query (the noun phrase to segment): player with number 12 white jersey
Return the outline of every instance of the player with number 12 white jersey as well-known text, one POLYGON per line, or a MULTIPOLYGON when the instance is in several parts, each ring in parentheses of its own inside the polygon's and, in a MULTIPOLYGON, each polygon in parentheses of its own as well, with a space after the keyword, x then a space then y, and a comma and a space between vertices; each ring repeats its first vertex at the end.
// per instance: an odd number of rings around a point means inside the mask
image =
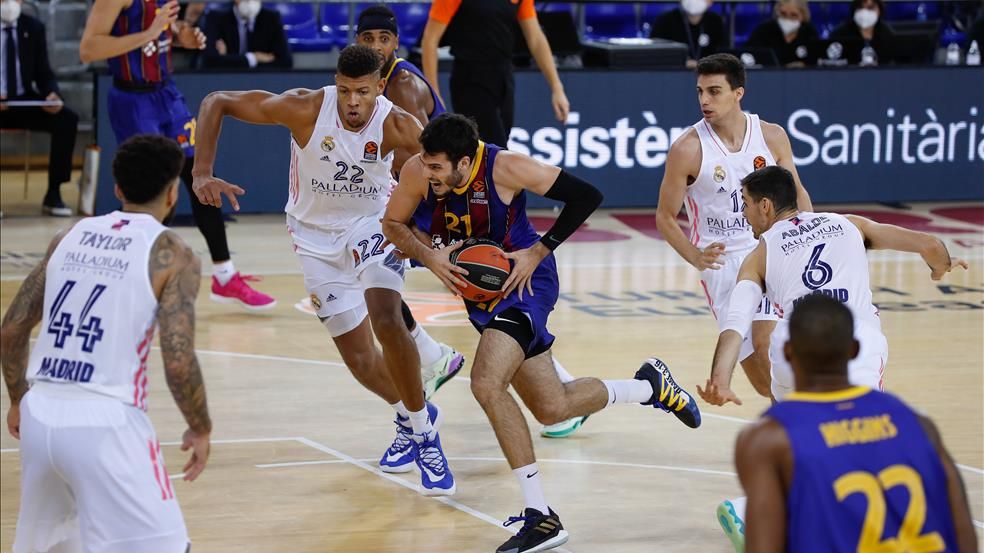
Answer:
MULTIPOLYGON (((742 212, 740 181, 744 176, 761 167, 779 165, 791 170, 796 183, 799 207, 807 210, 811 208, 809 197, 796 175, 790 142, 781 126, 761 121, 757 115, 743 113, 740 103, 745 93, 745 70, 740 60, 729 54, 715 54, 701 59, 697 66, 697 94, 703 117, 675 141, 668 154, 656 217, 658 229, 670 245, 689 263, 700 271, 701 284, 712 313, 721 329, 740 264, 757 243, 742 212), (677 215, 685 204, 690 224, 690 241, 677 223, 677 215)), ((769 337, 777 319, 767 298, 762 298, 750 335, 743 343, 740 359, 750 382, 760 395, 769 398, 769 337)))

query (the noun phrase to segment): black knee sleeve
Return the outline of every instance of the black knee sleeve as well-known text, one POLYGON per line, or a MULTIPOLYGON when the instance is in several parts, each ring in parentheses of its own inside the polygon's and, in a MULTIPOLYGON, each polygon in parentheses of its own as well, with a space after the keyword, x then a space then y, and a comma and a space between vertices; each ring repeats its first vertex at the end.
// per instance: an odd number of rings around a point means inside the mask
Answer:
POLYGON ((405 302, 401 300, 401 308, 403 319, 407 329, 410 331, 413 331, 417 324, 409 307, 405 302))

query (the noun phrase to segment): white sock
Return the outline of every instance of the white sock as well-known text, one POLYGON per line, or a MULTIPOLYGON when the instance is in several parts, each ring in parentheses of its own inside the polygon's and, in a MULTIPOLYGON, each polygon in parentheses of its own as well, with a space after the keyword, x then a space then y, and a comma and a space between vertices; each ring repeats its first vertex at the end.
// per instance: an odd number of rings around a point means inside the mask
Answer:
POLYGON ((556 357, 552 357, 553 364, 556 372, 561 382, 565 384, 574 380, 576 378, 569 374, 563 366, 557 359, 556 357))
POLYGON ((236 270, 231 259, 224 262, 217 263, 213 262, 213 276, 218 280, 219 284, 224 286, 226 284, 231 280, 236 273, 236 270))
POLYGON ((542 488, 539 471, 537 464, 535 462, 529 465, 512 470, 519 483, 525 502, 525 507, 535 509, 544 514, 549 514, 549 508, 546 502, 542 488))
POLYGON ((398 401, 398 402, 390 405, 395 410, 399 417, 405 420, 409 418, 409 414, 407 410, 402 401, 398 401))
POLYGON ((414 435, 414 440, 420 442, 425 438, 432 439, 435 433, 425 405, 425 408, 415 412, 408 412, 414 435))
POLYGON ((743 521, 745 520, 745 515, 747 504, 747 497, 743 497, 739 498, 733 499, 731 501, 734 507, 737 518, 743 521))
POLYGON ((435 364, 443 355, 441 347, 423 328, 419 321, 411 333, 419 353, 421 366, 425 368, 435 364))
POLYGON ((653 395, 652 385, 648 381, 631 379, 633 380, 601 380, 608 390, 608 405, 612 405, 616 403, 642 403, 648 401, 653 395))

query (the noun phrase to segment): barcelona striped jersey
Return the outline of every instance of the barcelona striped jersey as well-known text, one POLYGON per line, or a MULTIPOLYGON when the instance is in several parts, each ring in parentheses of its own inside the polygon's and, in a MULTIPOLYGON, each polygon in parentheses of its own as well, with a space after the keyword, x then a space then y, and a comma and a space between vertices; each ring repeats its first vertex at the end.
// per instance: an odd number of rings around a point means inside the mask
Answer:
MULTIPOLYGON (((145 84, 160 83, 168 79, 172 71, 171 57, 172 34, 170 29, 165 29, 158 38, 149 42, 142 47, 108 60, 109 68, 115 79, 136 84, 145 84)), ((164 5, 165 0, 133 0, 130 6, 122 10, 112 28, 111 35, 118 37, 139 33, 150 27, 160 7, 164 5)))

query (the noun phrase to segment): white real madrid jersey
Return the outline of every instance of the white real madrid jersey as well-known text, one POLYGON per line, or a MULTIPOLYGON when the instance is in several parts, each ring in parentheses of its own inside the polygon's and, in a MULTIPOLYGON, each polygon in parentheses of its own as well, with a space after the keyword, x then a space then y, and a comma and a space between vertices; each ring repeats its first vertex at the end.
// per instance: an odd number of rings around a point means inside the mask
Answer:
POLYGON ((324 98, 313 133, 307 145, 303 149, 291 138, 290 191, 285 212, 306 224, 346 229, 357 218, 376 215, 385 209, 391 189, 393 152, 382 158, 383 129, 385 120, 392 108, 392 102, 383 96, 377 96, 374 110, 366 124, 358 131, 345 130, 338 116, 336 87, 328 86, 324 88, 324 98))
POLYGON ((775 160, 765 141, 758 115, 745 113, 746 130, 741 149, 737 152, 730 152, 710 125, 704 119, 693 125, 701 142, 702 158, 701 166, 696 179, 687 189, 686 208, 691 225, 691 243, 702 249, 715 242, 724 243, 726 253, 745 252, 755 247, 757 243, 743 213, 743 204, 741 196, 741 180, 756 169, 775 164, 775 160))
POLYGON ((147 361, 155 329, 158 304, 149 276, 149 256, 155 241, 166 228, 149 214, 116 211, 107 215, 82 219, 63 238, 52 254, 47 264, 42 325, 28 365, 28 380, 57 382, 82 390, 114 397, 127 404, 146 409, 147 389, 147 361))
POLYGON ((872 298, 867 257, 862 234, 848 219, 838 214, 803 212, 792 218, 778 222, 761 236, 766 245, 766 295, 777 304, 783 317, 788 317, 799 300, 811 294, 823 294, 842 302, 851 309, 858 324, 873 325, 880 329, 880 322, 872 298))

